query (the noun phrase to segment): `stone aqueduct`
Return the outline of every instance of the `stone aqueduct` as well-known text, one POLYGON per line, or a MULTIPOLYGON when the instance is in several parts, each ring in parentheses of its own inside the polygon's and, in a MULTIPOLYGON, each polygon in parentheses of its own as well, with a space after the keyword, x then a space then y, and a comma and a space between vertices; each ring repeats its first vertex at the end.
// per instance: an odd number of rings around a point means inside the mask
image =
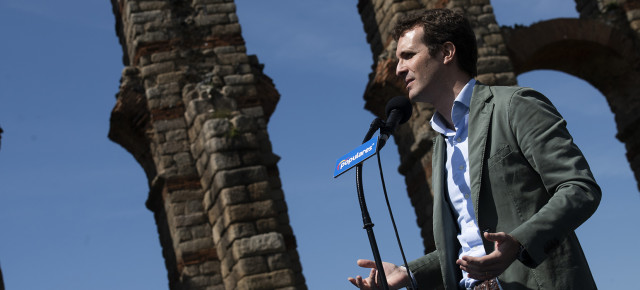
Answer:
MULTIPOLYGON (((233 0, 112 0, 117 32, 123 49, 124 68, 116 104, 112 113, 109 137, 132 154, 146 172, 150 190, 146 206, 154 213, 171 289, 307 289, 298 256, 295 236, 290 226, 277 166, 278 157, 272 152, 266 125, 279 99, 273 81, 263 73, 256 57, 247 54, 233 0)), ((394 42, 389 34, 391 26, 401 15, 425 8, 446 7, 464 12, 472 22, 479 44, 479 81, 490 84, 515 85, 518 74, 537 69, 559 70, 586 80, 605 96, 615 117, 618 132, 616 137, 626 145, 627 157, 636 179, 640 181, 640 132, 634 129, 640 125, 640 50, 640 0, 575 0, 580 19, 555 19, 524 27, 501 27, 496 22, 490 0, 359 0, 357 5, 375 61, 364 96, 365 108, 381 117, 388 98, 404 93, 403 86, 394 76, 394 42)), ((397 130, 395 138, 401 158, 400 172, 405 176, 408 194, 414 207, 426 250, 431 244, 430 203, 430 149, 433 132, 427 124, 433 112, 429 106, 415 105, 413 118, 397 130)))

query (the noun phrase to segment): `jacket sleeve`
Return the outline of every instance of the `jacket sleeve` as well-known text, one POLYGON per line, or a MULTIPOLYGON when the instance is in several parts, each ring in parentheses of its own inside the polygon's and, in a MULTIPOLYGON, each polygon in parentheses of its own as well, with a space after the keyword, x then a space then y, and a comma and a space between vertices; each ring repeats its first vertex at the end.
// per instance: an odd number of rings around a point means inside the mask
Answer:
POLYGON ((442 283, 443 279, 441 272, 440 264, 436 250, 408 263, 409 269, 413 274, 419 289, 431 289, 443 284, 442 283))
POLYGON ((530 267, 535 267, 546 259, 547 253, 557 245, 569 232, 573 231, 593 214, 598 206, 601 198, 601 192, 582 153, 575 144, 566 127, 566 122, 547 98, 532 89, 519 89, 511 98, 508 108, 508 118, 512 132, 517 141, 522 153, 530 165, 537 173, 549 196, 549 200, 530 218, 513 230, 510 234, 522 244, 531 259, 526 265, 530 267))

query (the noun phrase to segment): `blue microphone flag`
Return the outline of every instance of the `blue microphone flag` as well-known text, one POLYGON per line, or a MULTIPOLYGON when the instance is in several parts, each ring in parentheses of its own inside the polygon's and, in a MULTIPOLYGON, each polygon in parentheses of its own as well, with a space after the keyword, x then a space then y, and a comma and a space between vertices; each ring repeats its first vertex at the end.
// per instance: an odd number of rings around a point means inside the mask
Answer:
POLYGON ((372 138, 355 149, 338 159, 336 163, 336 167, 334 169, 334 178, 338 177, 338 176, 347 171, 356 165, 366 160, 377 153, 378 138, 372 138))

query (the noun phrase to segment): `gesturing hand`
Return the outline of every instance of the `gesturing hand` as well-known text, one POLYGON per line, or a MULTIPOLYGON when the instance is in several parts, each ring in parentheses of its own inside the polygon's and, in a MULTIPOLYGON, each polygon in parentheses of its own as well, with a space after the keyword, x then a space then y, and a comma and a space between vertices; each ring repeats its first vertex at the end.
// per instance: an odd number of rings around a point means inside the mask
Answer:
POLYGON ((478 257, 464 256, 456 261, 460 268, 468 273, 470 278, 481 280, 487 280, 496 277, 504 272, 511 264, 516 259, 520 244, 515 238, 503 232, 493 233, 484 232, 484 236, 486 240, 493 241, 495 250, 491 253, 482 257, 478 257))
MULTIPOLYGON (((371 268, 369 276, 365 279, 358 275, 356 278, 350 277, 348 279, 352 284, 361 289, 381 289, 381 285, 378 280, 378 275, 375 262, 370 260, 360 259, 356 262, 360 267, 367 268, 371 268)), ((409 284, 409 278, 406 271, 403 267, 398 266, 391 263, 383 262, 383 266, 389 289, 398 289, 405 287, 409 284)))

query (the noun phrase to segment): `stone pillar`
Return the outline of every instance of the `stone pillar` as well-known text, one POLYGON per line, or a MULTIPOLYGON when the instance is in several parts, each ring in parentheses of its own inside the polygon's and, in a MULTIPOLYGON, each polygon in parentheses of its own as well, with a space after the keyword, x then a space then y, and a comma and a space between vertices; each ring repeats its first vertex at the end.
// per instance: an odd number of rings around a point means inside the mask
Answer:
POLYGON ((277 169, 278 157, 272 153, 266 125, 280 97, 272 81, 262 73, 262 67, 255 56, 247 56, 233 0, 198 0, 178 1, 112 0, 117 32, 123 48, 124 69, 116 105, 112 113, 109 137, 129 151, 142 166, 149 180, 150 189, 147 207, 154 212, 169 278, 170 289, 306 289, 277 169))

